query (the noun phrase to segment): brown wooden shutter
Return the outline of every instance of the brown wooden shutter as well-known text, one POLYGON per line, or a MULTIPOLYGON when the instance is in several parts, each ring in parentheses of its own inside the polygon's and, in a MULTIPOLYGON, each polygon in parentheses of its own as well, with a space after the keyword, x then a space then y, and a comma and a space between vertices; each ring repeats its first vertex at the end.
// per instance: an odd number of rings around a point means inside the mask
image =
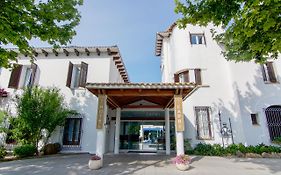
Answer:
POLYGON ((277 81, 274 70, 273 65, 273 63, 271 62, 267 62, 266 64, 268 72, 268 74, 270 82, 274 83, 278 82, 277 81))
POLYGON ((12 71, 11 76, 9 82, 8 88, 15 88, 15 89, 19 88, 19 83, 22 70, 22 65, 16 65, 14 69, 12 71))
POLYGON ((184 82, 189 82, 189 71, 188 70, 184 72, 183 71, 184 78, 184 82))
POLYGON ((190 43, 192 46, 192 36, 190 32, 189 33, 190 43))
POLYGON ((266 83, 267 80, 266 71, 264 63, 263 65, 262 63, 261 67, 263 79, 266 83))
POLYGON ((194 70, 195 76, 195 83, 199 85, 203 84, 202 83, 201 76, 201 69, 196 69, 194 70))
POLYGON ((70 88, 71 86, 71 82, 73 69, 73 65, 70 61, 69 64, 67 79, 66 86, 70 88))
POLYGON ((175 84, 177 82, 179 82, 179 74, 174 74, 174 80, 175 84))
POLYGON ((87 63, 81 62, 81 66, 79 80, 79 87, 85 87, 86 85, 87 79, 88 65, 87 63))
POLYGON ((30 86, 33 86, 35 82, 36 75, 37 71, 37 66, 38 68, 37 64, 33 63, 31 66, 32 71, 30 83, 30 86))

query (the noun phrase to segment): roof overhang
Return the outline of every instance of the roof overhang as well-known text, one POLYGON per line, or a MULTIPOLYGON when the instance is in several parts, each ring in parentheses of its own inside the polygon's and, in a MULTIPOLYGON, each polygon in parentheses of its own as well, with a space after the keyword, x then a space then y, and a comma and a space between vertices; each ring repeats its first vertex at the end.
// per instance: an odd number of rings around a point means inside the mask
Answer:
MULTIPOLYGON (((115 46, 96 46, 92 47, 70 46, 63 46, 58 48, 48 47, 43 47, 33 48, 33 54, 36 58, 40 54, 46 57, 48 57, 48 55, 53 54, 56 56, 63 54, 67 57, 72 53, 73 53, 77 56, 81 56, 81 54, 83 54, 89 56, 92 54, 96 54, 94 55, 99 56, 102 54, 108 54, 113 60, 119 72, 121 77, 123 78, 124 82, 129 83, 129 77, 124 63, 119 49, 118 46, 114 45, 115 46)), ((11 48, 10 50, 12 50, 17 53, 20 54, 20 53, 19 49, 15 48, 11 48)), ((27 57, 27 53, 25 56, 27 57)))
POLYGON ((174 99, 173 101, 175 95, 181 95, 183 99, 184 99, 191 94, 201 86, 199 86, 193 83, 89 83, 85 86, 88 90, 97 96, 102 94, 103 95, 107 95, 107 99, 108 105, 112 108, 124 108, 128 105, 141 100, 145 100, 153 103, 158 105, 159 108, 172 108, 174 104, 174 99))

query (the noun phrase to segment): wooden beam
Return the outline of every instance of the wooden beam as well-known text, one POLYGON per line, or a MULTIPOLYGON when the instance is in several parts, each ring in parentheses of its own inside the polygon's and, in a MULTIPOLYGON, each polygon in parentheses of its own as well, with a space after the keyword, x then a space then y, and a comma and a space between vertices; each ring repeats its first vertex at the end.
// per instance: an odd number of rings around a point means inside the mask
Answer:
POLYGON ((47 57, 48 56, 48 52, 43 49, 42 48, 42 53, 47 57))
POLYGON ((113 57, 114 62, 115 61, 120 59, 120 57, 113 57))
POLYGON ((77 49, 74 49, 74 50, 76 54, 76 56, 79 56, 80 53, 79 52, 77 49))
POLYGON ((117 68, 119 68, 123 67, 123 65, 117 65, 117 68))
POLYGON ((69 52, 65 49, 63 49, 63 53, 64 52, 66 56, 69 56, 69 52))
POLYGON ((106 94, 109 96, 117 96, 117 97, 121 96, 125 97, 123 96, 137 96, 141 97, 146 96, 157 96, 161 97, 162 96, 166 96, 173 97, 174 93, 175 92, 171 90, 169 91, 164 91, 158 92, 155 90, 147 90, 140 92, 137 90, 124 90, 123 92, 119 90, 108 90, 106 94))
POLYGON ((58 56, 58 52, 54 49, 53 50, 53 54, 54 52, 55 56, 58 56))
POLYGON ((90 51, 86 48, 85 47, 85 51, 88 57, 90 55, 90 51))
POLYGON ((97 48, 96 47, 96 52, 99 57, 101 53, 99 49, 97 48))
POLYGON ((32 52, 33 52, 33 56, 34 54, 37 58, 38 54, 38 51, 37 53, 34 49, 32 52))
POLYGON ((109 48, 107 48, 107 52, 109 56, 112 55, 111 49, 109 48))
POLYGON ((123 63, 120 61, 115 61, 115 65, 123 63))

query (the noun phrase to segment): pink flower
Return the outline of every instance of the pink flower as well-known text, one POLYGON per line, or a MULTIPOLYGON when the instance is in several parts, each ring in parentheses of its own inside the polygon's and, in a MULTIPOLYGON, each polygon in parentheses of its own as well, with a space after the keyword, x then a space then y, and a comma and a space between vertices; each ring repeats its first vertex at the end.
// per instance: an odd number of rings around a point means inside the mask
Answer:
POLYGON ((187 155, 180 155, 176 156, 173 160, 173 163, 176 164, 190 164, 191 162, 191 158, 187 155))
POLYGON ((100 158, 98 155, 93 155, 90 160, 101 160, 101 156, 100 158))

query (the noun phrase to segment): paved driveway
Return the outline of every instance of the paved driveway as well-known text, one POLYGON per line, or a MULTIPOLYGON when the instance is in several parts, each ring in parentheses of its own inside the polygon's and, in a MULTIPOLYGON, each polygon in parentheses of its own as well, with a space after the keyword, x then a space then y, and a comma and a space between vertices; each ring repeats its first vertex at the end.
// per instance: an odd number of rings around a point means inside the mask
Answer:
POLYGON ((194 157, 190 169, 185 172, 179 172, 171 162, 171 156, 139 155, 121 155, 117 156, 109 155, 105 156, 105 160, 104 167, 99 170, 88 170, 87 164, 90 156, 87 154, 81 154, 77 155, 64 155, 41 158, 33 159, 29 159, 7 162, 0 162, 0 175, 57 175, 61 174, 66 175, 82 175, 87 174, 100 175, 127 175, 131 174, 148 175, 175 175, 179 174, 198 175, 243 175, 263 175, 275 174, 273 175, 281 174, 281 159, 233 159, 217 157, 194 157))

